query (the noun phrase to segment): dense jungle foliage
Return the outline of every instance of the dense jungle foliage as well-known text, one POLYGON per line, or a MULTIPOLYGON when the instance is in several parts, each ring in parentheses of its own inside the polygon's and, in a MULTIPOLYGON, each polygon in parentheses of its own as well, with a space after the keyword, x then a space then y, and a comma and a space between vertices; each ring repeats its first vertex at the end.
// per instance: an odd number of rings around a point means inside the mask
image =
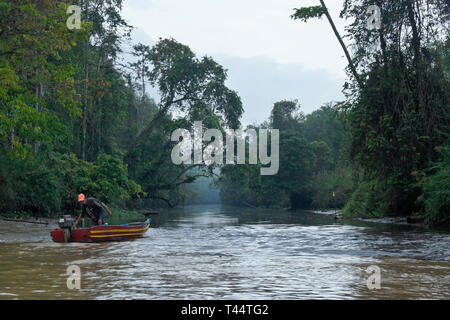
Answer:
POLYGON ((227 71, 210 57, 197 57, 189 47, 172 39, 161 39, 153 46, 131 43, 130 34, 133 28, 121 16, 122 0, 85 0, 77 2, 81 9, 81 28, 70 29, 67 24, 69 0, 32 0, 12 1, 0 0, 0 212, 29 212, 35 215, 56 215, 62 212, 72 212, 77 208, 76 195, 81 192, 100 198, 111 205, 126 208, 179 205, 207 189, 208 181, 215 179, 223 204, 300 209, 343 208, 346 216, 377 217, 399 215, 421 215, 430 223, 445 223, 450 216, 449 34, 450 4, 442 0, 345 0, 341 14, 348 22, 344 37, 340 35, 324 2, 319 0, 317 6, 294 9, 292 19, 306 22, 311 19, 326 17, 348 60, 348 82, 343 84, 346 101, 329 102, 307 116, 297 100, 275 102, 266 122, 250 126, 255 129, 279 129, 280 167, 277 175, 265 176, 260 175, 261 164, 206 166, 197 164, 175 165, 170 158, 175 143, 170 136, 175 129, 184 128, 192 132, 194 121, 202 121, 205 128, 218 129, 222 132, 239 127, 244 108, 237 93, 226 86, 227 71), (367 7, 377 5, 381 10, 380 28, 369 28, 367 7), (199 177, 202 188, 191 187, 199 177), (351 45, 350 53, 343 39, 351 45))
POLYGON ((450 218, 449 134, 450 128, 449 95, 449 28, 450 6, 448 1, 430 0, 404 0, 394 1, 372 0, 346 0, 340 16, 351 20, 344 37, 340 35, 324 2, 320 0, 317 6, 295 9, 292 19, 305 21, 326 16, 348 60, 348 73, 350 80, 343 86, 347 99, 333 105, 332 109, 322 109, 306 117, 294 115, 295 103, 275 103, 268 126, 282 130, 280 146, 280 172, 278 176, 257 178, 253 168, 224 168, 223 187, 224 199, 259 206, 277 205, 293 208, 318 208, 341 207, 347 216, 377 217, 399 215, 422 215, 430 223, 442 223, 450 218), (370 28, 368 7, 376 4, 380 10, 380 28, 370 28), (351 43, 352 54, 343 42, 344 38, 351 43))
POLYGON ((172 39, 162 39, 153 47, 130 43, 131 27, 121 17, 122 0, 84 0, 77 3, 81 8, 81 29, 69 29, 67 25, 69 1, 7 1, 1 0, 0 6, 0 212, 26 212, 38 215, 56 215, 62 212, 76 210, 76 195, 81 192, 97 197, 112 205, 133 208, 152 205, 175 205, 181 203, 191 192, 184 186, 207 175, 213 168, 201 168, 197 165, 186 167, 173 165, 169 153, 175 143, 169 138, 175 128, 191 128, 193 120, 201 120, 210 127, 237 127, 243 111, 240 98, 224 84, 227 77, 226 70, 209 57, 196 57, 190 48, 172 39), (160 102, 156 103, 147 91, 150 86, 159 92, 160 102), (123 50, 131 47, 131 58, 125 61, 123 50), (184 117, 173 117, 178 111, 184 117))

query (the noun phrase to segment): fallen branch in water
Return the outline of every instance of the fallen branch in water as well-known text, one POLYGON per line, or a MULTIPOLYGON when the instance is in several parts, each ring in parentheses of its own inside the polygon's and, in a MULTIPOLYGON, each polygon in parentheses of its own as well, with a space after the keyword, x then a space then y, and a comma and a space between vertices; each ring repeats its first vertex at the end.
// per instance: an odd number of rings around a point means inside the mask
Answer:
POLYGON ((146 209, 144 210, 138 210, 137 212, 144 215, 144 216, 155 215, 159 214, 161 212, 151 209, 146 209))
POLYGON ((255 209, 259 209, 259 208, 244 201, 242 201, 243 204, 247 206, 255 209))
POLYGON ((48 222, 29 221, 25 220, 24 218, 20 219, 13 219, 7 218, 3 218, 1 219, 5 221, 16 222, 29 223, 33 224, 37 224, 48 225, 48 222))

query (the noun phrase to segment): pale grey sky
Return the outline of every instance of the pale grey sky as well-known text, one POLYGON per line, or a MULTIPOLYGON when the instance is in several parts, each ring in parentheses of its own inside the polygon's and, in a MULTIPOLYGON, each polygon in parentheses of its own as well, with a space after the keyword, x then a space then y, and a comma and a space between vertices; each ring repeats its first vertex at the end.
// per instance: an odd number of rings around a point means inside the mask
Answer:
MULTIPOLYGON (((315 20, 305 23, 290 19, 293 8, 319 4, 319 0, 124 0, 123 17, 137 29, 133 33, 133 41, 152 45, 160 38, 171 37, 188 46, 198 55, 210 55, 228 70, 228 86, 238 92, 242 99, 245 112, 243 119, 244 123, 262 122, 268 118, 274 102, 284 99, 298 99, 304 112, 309 113, 329 101, 344 99, 341 90, 346 77, 344 70, 346 62, 341 49, 326 19, 315 20)), ((339 19, 339 13, 342 7, 343 0, 328 0, 326 3, 341 33, 344 33, 345 21, 339 19)))

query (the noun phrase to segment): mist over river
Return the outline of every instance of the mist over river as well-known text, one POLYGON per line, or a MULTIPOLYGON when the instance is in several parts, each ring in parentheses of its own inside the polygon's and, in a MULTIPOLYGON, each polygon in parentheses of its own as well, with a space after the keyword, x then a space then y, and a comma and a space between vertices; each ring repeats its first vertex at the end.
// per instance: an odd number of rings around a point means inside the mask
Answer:
POLYGON ((48 226, 0 221, 0 299, 450 299, 450 232, 428 230, 419 227, 352 221, 338 222, 331 216, 310 213, 226 207, 218 205, 200 205, 166 211, 152 217, 151 227, 143 238, 132 241, 95 244, 60 244, 52 242, 49 231, 57 225, 48 226), (68 290, 66 269, 72 265, 80 266, 81 273, 81 290, 68 290), (366 268, 377 265, 381 271, 381 289, 368 290, 366 268))

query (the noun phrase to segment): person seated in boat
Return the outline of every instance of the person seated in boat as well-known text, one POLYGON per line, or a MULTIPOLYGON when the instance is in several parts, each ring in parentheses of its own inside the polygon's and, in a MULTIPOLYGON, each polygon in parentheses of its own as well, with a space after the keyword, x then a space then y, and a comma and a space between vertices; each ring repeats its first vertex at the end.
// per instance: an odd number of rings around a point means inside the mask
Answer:
POLYGON ((78 198, 78 202, 81 203, 82 211, 80 215, 75 222, 75 228, 81 218, 87 215, 92 220, 95 225, 103 225, 104 221, 105 214, 105 210, 107 211, 110 217, 112 217, 112 214, 109 208, 102 202, 95 198, 89 197, 91 198, 86 198, 84 194, 79 194, 78 198))

